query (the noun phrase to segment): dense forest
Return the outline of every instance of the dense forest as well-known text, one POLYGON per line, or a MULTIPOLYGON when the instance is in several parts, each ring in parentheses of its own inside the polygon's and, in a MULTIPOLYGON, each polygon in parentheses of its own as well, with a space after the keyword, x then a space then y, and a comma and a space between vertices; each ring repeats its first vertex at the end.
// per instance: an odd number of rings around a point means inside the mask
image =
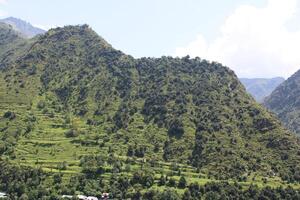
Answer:
POLYGON ((12 199, 56 199, 65 194, 73 195, 79 193, 98 196, 103 192, 109 192, 114 198, 153 199, 297 199, 300 180, 300 141, 294 134, 284 128, 274 115, 257 103, 246 91, 232 70, 217 63, 198 58, 175 58, 169 57, 136 59, 115 49, 86 25, 52 29, 31 39, 22 38, 10 27, 2 26, 6 30, 1 37, 13 38, 9 45, 3 44, 3 49, 0 54, 0 152, 2 163, 0 190, 8 193, 12 199))
POLYGON ((300 98, 299 94, 300 78, 300 71, 298 71, 289 78, 273 91, 271 95, 270 95, 265 99, 264 104, 266 107, 272 111, 277 114, 278 118, 283 122, 286 127, 298 134, 300 134, 300 120, 299 116, 300 110, 300 106, 299 102, 300 98))
POLYGON ((115 199, 127 199, 168 200, 189 200, 208 199, 212 200, 241 199, 251 199, 256 200, 265 199, 280 200, 284 199, 289 200, 295 200, 300 198, 300 190, 296 190, 289 186, 285 188, 281 187, 275 189, 268 186, 262 189, 255 185, 251 185, 246 187, 235 182, 231 184, 225 181, 211 182, 201 185, 197 182, 192 182, 189 185, 183 175, 178 181, 170 177, 162 175, 157 181, 159 186, 166 188, 162 190, 151 188, 156 180, 153 173, 146 168, 138 170, 130 176, 116 172, 112 173, 107 181, 98 171, 94 174, 90 171, 80 175, 72 176, 67 183, 63 183, 63 173, 58 173, 50 177, 39 169, 22 168, 9 165, 2 161, 0 163, 1 170, 0 179, 0 188, 9 192, 10 196, 8 199, 17 199, 21 200, 38 199, 47 199, 52 200, 61 199, 62 194, 73 194, 77 191, 81 191, 87 194, 101 196, 101 192, 110 192, 110 198, 115 199), (46 185, 46 180, 51 182, 52 187, 50 188, 46 185))

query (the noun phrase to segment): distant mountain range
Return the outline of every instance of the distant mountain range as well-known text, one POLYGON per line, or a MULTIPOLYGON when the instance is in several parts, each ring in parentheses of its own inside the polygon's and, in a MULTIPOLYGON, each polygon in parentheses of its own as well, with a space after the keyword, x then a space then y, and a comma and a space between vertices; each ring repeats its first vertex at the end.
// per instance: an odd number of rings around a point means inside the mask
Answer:
POLYGON ((285 79, 281 77, 277 77, 273 78, 240 78, 240 80, 245 87, 248 93, 249 93, 254 97, 257 102, 263 102, 264 98, 271 94, 273 90, 283 82, 284 82, 285 79))
POLYGON ((34 37, 36 35, 45 33, 46 31, 42 29, 35 27, 29 23, 23 20, 17 18, 11 17, 7 17, 9 18, 1 19, 0 22, 8 24, 12 26, 14 30, 20 33, 25 37, 28 38, 34 37))

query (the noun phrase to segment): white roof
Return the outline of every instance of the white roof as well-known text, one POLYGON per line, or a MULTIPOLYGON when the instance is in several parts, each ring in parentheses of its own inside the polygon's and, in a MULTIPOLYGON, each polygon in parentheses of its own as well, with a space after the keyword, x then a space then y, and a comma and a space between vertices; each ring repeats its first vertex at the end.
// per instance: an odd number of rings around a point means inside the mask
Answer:
POLYGON ((77 198, 81 200, 88 200, 87 197, 88 196, 81 195, 77 195, 77 198))
POLYGON ((91 196, 87 197, 87 200, 98 200, 98 198, 96 197, 91 196))
POLYGON ((72 199, 74 197, 70 195, 62 195, 62 198, 67 198, 72 199))

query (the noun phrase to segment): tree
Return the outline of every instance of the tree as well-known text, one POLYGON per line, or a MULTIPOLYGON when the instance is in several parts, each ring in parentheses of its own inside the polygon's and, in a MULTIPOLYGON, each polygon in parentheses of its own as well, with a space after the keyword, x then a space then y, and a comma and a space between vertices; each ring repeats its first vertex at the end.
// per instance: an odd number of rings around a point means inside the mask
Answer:
POLYGON ((132 157, 134 154, 134 149, 130 144, 127 151, 127 156, 132 157))
POLYGON ((8 111, 4 113, 3 117, 8 119, 11 120, 15 119, 16 117, 15 113, 10 111, 8 111))
POLYGON ((186 189, 183 195, 182 200, 191 200, 192 199, 191 192, 187 189, 186 189))
POLYGON ((158 185, 161 186, 165 185, 166 183, 166 177, 162 174, 159 180, 158 185))
POLYGON ((182 121, 178 120, 180 119, 176 119, 174 120, 170 123, 170 125, 168 131, 169 136, 181 137, 184 133, 184 130, 182 121))
POLYGON ((73 129, 69 130, 65 132, 65 137, 69 138, 72 137, 77 137, 79 134, 79 132, 73 129))
POLYGON ((176 191, 171 189, 165 189, 158 197, 159 200, 179 200, 180 198, 180 197, 176 191))
POLYGON ((22 194, 20 198, 20 200, 29 200, 28 196, 26 194, 22 194))
POLYGON ((58 184, 62 183, 62 175, 60 174, 54 174, 53 177, 54 184, 58 184))
POLYGON ((181 188, 182 189, 186 187, 187 183, 187 182, 184 176, 181 176, 179 181, 178 184, 178 188, 181 188))
POLYGON ((57 168, 60 170, 66 170, 68 166, 67 162, 65 161, 62 162, 57 165, 57 168))
POLYGON ((175 187, 176 185, 176 180, 174 178, 170 178, 168 182, 168 186, 171 187, 175 187))

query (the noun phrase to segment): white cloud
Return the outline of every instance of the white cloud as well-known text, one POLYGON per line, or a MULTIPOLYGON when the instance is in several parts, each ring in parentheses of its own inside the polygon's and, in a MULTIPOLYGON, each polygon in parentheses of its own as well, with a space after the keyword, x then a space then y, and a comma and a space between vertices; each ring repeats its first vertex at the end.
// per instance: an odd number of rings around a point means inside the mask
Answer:
POLYGON ((53 28, 62 27, 59 25, 48 25, 34 24, 33 26, 47 31, 48 30, 53 28))
POLYGON ((0 4, 6 4, 7 2, 7 0, 0 0, 0 4))
POLYGON ((220 29, 220 36, 214 39, 212 42, 208 43, 200 33, 197 39, 186 46, 177 48, 175 52, 176 56, 184 56, 188 54, 193 57, 197 56, 211 60, 220 62, 228 66, 236 72, 239 77, 264 77, 281 76, 288 77, 300 68, 300 31, 296 31, 292 32, 287 29, 286 24, 294 17, 297 10, 297 0, 269 0, 266 8, 258 8, 253 6, 245 5, 239 6, 226 20, 220 29))

